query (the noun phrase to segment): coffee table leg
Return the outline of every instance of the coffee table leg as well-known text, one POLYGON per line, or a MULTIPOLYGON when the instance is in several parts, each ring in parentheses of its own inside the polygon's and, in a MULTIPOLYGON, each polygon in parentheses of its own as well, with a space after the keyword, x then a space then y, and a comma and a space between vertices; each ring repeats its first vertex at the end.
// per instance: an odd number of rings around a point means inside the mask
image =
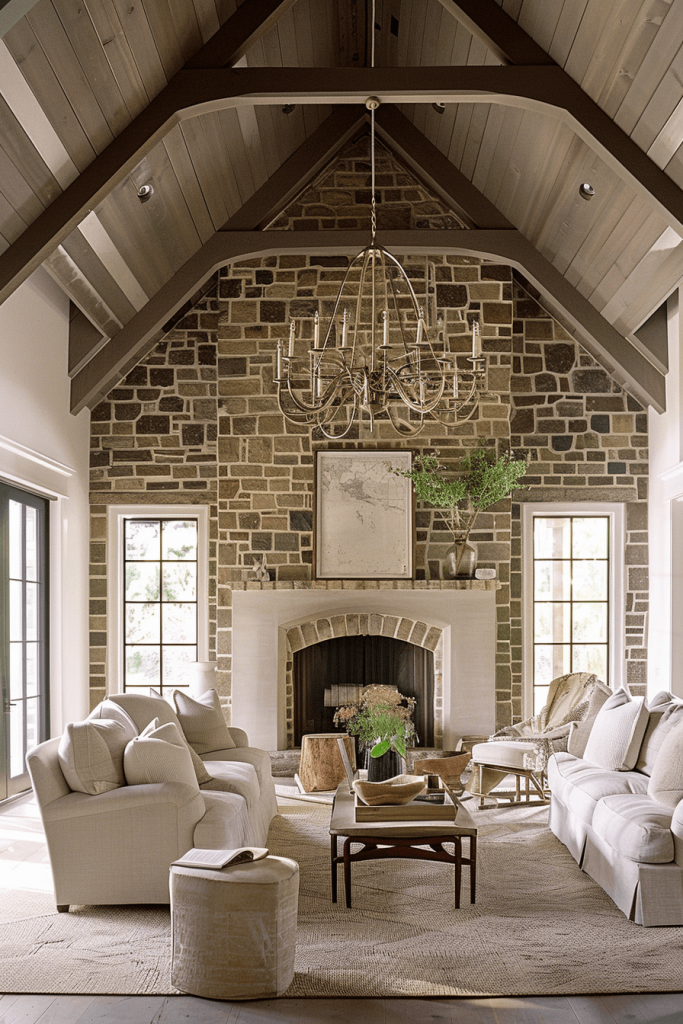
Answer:
POLYGON ((477 838, 474 836, 470 836, 470 902, 474 905, 476 894, 476 870, 477 848, 477 838))
POLYGON ((455 866, 455 909, 460 909, 461 878, 462 868, 462 849, 460 837, 454 837, 454 852, 456 861, 455 866))
POLYGON ((344 877, 346 901, 346 907, 351 909, 351 865, 350 854, 351 838, 345 838, 343 849, 344 871, 344 877))
POLYGON ((331 880, 332 902, 337 903, 337 868, 336 859, 338 851, 338 845, 337 841, 338 837, 335 835, 331 835, 331 880))

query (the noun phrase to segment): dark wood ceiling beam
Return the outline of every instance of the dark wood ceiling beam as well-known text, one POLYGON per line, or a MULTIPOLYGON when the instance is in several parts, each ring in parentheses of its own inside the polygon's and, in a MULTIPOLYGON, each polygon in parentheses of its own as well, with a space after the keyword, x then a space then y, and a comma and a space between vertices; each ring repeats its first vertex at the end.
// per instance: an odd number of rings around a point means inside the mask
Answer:
MULTIPOLYGON (((353 106, 334 108, 332 113, 306 141, 223 226, 222 231, 258 230, 267 226, 288 203, 292 200, 353 135, 367 118, 365 109, 360 114, 353 106)), ((72 318, 69 329, 69 373, 73 376, 106 340, 92 323, 87 328, 80 319, 72 318)))
POLYGON ((295 0, 245 0, 232 16, 184 66, 189 69, 229 67, 237 62, 257 40, 261 38, 275 23, 280 16, 293 6, 295 0))
MULTIPOLYGON (((572 285, 516 230, 466 230, 378 231, 378 241, 400 255, 440 253, 477 256, 516 267, 572 326, 579 341, 606 366, 618 381, 639 400, 661 412, 665 406, 664 376, 633 346, 628 343, 572 285)), ((236 260, 283 254, 335 254, 354 255, 369 241, 367 232, 228 231, 216 233, 109 342, 72 380, 72 413, 96 405, 128 370, 139 361, 156 342, 158 333, 169 318, 217 269, 236 260)))
MULTIPOLYGON (((50 206, 0 257, 0 305, 27 278, 97 204, 102 201, 125 176, 132 171, 142 158, 177 122, 176 112, 192 102, 185 90, 187 83, 182 74, 206 67, 223 68, 236 62, 256 40, 262 36, 285 10, 292 6, 294 0, 245 0, 237 10, 212 37, 171 80, 168 85, 50 206)), ((37 0, 11 0, 0 11, 0 27, 6 14, 10 16, 12 10, 26 12, 37 0)))
POLYGON ((505 64, 522 65, 555 65, 553 59, 493 0, 439 0, 442 6, 463 25, 505 64))
POLYGON ((183 70, 84 172, 0 257, 0 303, 23 281, 80 221, 138 164, 146 152, 180 120, 207 111, 245 104, 317 103, 362 104, 368 95, 378 95, 383 102, 469 102, 500 103, 553 111, 567 122, 623 178, 650 199, 666 220, 683 235, 683 193, 597 105, 558 67, 505 67, 481 67, 344 69, 343 76, 333 76, 329 69, 251 69, 183 70))
POLYGON ((503 215, 393 104, 385 104, 376 111, 376 132, 412 170, 450 206, 463 215, 471 226, 486 229, 513 229, 514 227, 503 215))

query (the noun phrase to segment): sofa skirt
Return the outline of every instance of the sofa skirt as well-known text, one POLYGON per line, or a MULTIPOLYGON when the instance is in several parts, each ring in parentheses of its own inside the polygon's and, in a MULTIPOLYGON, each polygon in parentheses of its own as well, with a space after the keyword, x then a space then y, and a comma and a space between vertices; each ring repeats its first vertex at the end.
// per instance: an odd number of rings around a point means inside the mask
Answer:
POLYGON ((683 869, 677 864, 650 864, 635 862, 621 856, 590 828, 586 837, 582 868, 596 883, 600 885, 624 914, 637 924, 645 926, 683 926, 683 869))
POLYGON ((556 795, 552 792, 549 819, 549 825, 552 832, 567 848, 579 866, 582 866, 587 830, 587 826, 570 811, 566 807, 556 795))

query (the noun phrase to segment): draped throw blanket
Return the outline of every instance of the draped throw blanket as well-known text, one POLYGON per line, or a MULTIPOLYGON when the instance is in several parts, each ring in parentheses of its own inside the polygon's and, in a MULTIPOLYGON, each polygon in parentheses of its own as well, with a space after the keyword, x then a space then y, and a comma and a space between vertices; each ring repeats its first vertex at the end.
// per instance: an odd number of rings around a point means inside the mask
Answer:
MULTIPOLYGON (((556 678, 550 683, 547 703, 538 713, 525 721, 499 730, 489 738, 489 742, 524 742, 530 745, 529 753, 524 755, 524 767, 541 774, 545 772, 548 759, 554 752, 567 750, 574 723, 584 722, 590 713, 594 717, 602 701, 591 700, 597 689, 606 699, 612 692, 592 673, 571 673, 556 678)), ((490 768, 485 768, 473 774, 465 789, 470 792, 484 797, 503 780, 507 771, 490 768)), ((486 764, 480 748, 476 762, 486 764)))

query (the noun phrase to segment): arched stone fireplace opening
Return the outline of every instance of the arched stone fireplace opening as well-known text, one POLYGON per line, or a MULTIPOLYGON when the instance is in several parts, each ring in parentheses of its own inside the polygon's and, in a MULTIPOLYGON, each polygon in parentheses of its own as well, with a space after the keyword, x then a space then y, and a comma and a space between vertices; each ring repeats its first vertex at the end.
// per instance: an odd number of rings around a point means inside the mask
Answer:
POLYGON ((452 750, 462 735, 489 735, 495 726, 496 581, 467 581, 316 581, 304 583, 233 583, 231 617, 233 645, 227 652, 232 660, 232 719, 248 732, 252 745, 268 750, 285 750, 292 742, 293 689, 291 672, 294 651, 335 636, 369 634, 394 637, 433 651, 435 662, 435 726, 442 739, 434 744, 452 750))
MULTIPOLYGON (((288 750, 298 746, 301 731, 328 731, 323 728, 303 728, 301 722, 307 719, 298 702, 304 699, 302 683, 296 677, 296 654, 334 639, 364 637, 381 637, 412 645, 433 655, 433 679, 429 681, 428 692, 434 696, 430 701, 428 726, 422 730, 429 736, 430 744, 441 748, 443 739, 443 629, 420 620, 377 612, 358 612, 314 618, 283 630, 286 647, 286 668, 285 679, 286 701, 286 740, 288 750)), ((414 680, 411 686, 402 688, 407 694, 419 696, 425 691, 414 680)), ((308 709, 311 721, 322 721, 319 707, 308 709)), ((320 699, 322 693, 316 693, 316 699, 320 699)))

